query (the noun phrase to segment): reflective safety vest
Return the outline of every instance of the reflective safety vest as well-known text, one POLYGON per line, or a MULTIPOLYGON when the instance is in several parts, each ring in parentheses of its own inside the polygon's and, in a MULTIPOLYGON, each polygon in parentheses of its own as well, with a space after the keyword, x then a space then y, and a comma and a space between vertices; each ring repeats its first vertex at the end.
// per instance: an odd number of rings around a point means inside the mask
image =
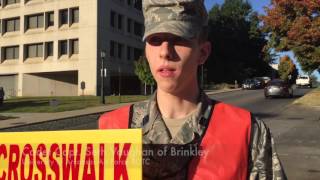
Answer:
MULTIPOLYGON (((204 156, 198 156, 192 159, 189 165, 188 174, 188 179, 197 180, 244 180, 248 179, 248 168, 251 125, 251 114, 246 110, 222 103, 219 103, 214 105, 209 123, 201 142, 200 146, 203 151, 204 156)), ((99 129, 127 129, 130 125, 130 110, 131 106, 126 106, 113 111, 106 113, 99 118, 99 129)))

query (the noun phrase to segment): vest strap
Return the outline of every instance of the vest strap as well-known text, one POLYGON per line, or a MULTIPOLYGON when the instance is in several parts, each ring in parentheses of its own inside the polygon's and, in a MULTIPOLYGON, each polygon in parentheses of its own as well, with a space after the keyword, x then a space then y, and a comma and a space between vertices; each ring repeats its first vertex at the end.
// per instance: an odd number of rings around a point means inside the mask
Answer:
POLYGON ((99 119, 99 129, 128 129, 130 121, 129 119, 131 119, 130 117, 132 106, 133 105, 126 105, 110 112, 108 112, 102 115, 99 119))

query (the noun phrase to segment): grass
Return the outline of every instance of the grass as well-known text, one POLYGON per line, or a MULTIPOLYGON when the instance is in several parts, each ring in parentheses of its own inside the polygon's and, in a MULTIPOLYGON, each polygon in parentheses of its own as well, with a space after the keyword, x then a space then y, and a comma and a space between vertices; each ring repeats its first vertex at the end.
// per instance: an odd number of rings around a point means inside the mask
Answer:
MULTIPOLYGON (((233 89, 235 88, 235 84, 221 83, 217 84, 213 84, 205 85, 205 87, 203 88, 210 90, 216 90, 229 89, 233 89)), ((240 87, 239 84, 238 86, 240 87)))
MULTIPOLYGON (((0 112, 6 113, 19 112, 37 113, 42 112, 58 112, 75 110, 82 109, 89 107, 101 106, 100 97, 94 96, 76 96, 74 97, 31 97, 15 98, 9 99, 4 101, 4 103, 0 108, 0 112), (50 106, 50 100, 54 99, 58 101, 58 105, 54 106, 50 106)), ((106 96, 106 104, 113 104, 131 102, 140 101, 144 100, 148 98, 148 96, 136 95, 134 96, 121 96, 121 101, 119 96, 106 96)))
POLYGON ((316 106, 320 107, 320 89, 319 87, 315 89, 310 92, 304 96, 300 98, 295 101, 294 100, 294 104, 301 105, 312 106, 316 106))

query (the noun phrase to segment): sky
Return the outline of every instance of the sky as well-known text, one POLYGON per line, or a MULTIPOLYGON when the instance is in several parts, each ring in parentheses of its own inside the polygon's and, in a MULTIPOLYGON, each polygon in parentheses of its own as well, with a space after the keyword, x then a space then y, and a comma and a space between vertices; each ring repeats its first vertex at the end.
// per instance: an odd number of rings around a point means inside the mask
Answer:
MULTIPOLYGON (((252 6, 253 10, 257 11, 260 14, 265 14, 263 7, 270 5, 270 1, 272 0, 249 0, 249 2, 252 6)), ((279 57, 286 55, 287 55, 292 59, 297 66, 300 74, 304 74, 296 60, 292 52, 286 52, 284 53, 278 53, 279 57)), ((205 3, 207 10, 210 10, 214 4, 221 4, 225 1, 223 0, 205 0, 205 3)), ((314 75, 316 75, 319 81, 320 79, 320 73, 315 72, 314 75)))

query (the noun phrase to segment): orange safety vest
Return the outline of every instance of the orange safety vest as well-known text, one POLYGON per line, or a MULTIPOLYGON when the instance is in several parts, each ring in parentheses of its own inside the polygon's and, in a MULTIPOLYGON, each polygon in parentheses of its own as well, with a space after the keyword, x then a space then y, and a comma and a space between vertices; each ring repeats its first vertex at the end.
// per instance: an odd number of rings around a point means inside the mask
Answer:
MULTIPOLYGON (((246 110, 222 103, 219 103, 214 106, 208 127, 202 139, 200 147, 205 152, 203 156, 198 156, 190 161, 188 172, 188 179, 197 180, 204 180, 208 179, 215 180, 246 180, 248 176, 248 171, 249 151, 251 127, 251 114, 246 110)), ((99 129, 127 129, 130 125, 129 115, 131 106, 125 106, 114 111, 103 114, 99 120, 99 129)))

